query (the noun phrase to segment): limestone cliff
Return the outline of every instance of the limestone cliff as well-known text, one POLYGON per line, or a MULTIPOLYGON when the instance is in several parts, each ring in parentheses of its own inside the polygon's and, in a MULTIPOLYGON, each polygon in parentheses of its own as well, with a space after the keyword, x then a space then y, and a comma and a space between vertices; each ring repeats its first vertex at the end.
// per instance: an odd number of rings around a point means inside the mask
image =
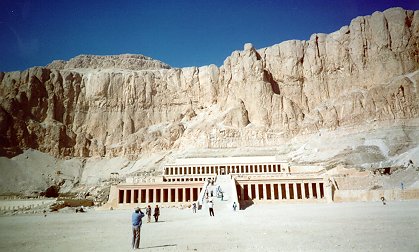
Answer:
POLYGON ((166 64, 141 55, 99 56, 80 56, 68 61, 56 61, 45 67, 36 67, 20 72, 0 73, 0 156, 13 157, 29 147, 59 157, 124 156, 134 160, 142 153, 171 149, 236 147, 240 145, 259 146, 274 145, 283 139, 327 129, 335 130, 341 127, 362 127, 371 123, 418 119, 417 84, 419 80, 419 12, 393 8, 382 12, 376 12, 369 16, 355 18, 350 24, 331 34, 313 34, 308 41, 286 41, 270 47, 257 50, 250 44, 246 44, 244 50, 233 52, 220 68, 214 65, 201 67, 171 68, 166 64))

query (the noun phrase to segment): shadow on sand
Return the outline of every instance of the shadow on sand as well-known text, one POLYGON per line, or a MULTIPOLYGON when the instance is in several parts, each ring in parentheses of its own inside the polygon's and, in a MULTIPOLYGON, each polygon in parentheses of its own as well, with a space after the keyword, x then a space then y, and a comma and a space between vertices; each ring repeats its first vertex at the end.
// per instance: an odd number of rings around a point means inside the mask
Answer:
POLYGON ((171 247, 175 247, 178 245, 176 244, 168 244, 166 245, 153 246, 140 248, 143 249, 147 249, 156 248, 171 247))

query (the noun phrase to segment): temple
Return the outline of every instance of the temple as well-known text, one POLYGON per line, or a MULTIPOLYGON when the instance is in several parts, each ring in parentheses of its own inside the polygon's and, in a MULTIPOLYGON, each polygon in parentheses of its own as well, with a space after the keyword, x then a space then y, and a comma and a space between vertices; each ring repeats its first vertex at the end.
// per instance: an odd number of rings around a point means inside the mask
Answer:
POLYGON ((112 185, 108 202, 105 207, 120 208, 131 208, 137 205, 158 204, 164 206, 189 205, 195 202, 200 206, 204 205, 208 198, 220 198, 225 203, 236 204, 243 207, 255 203, 264 201, 281 202, 329 202, 333 200, 330 182, 324 175, 325 169, 319 166, 290 166, 288 162, 279 160, 274 156, 259 156, 255 157, 198 158, 176 159, 173 163, 164 165, 163 173, 161 177, 150 178, 130 177, 123 183, 112 185))

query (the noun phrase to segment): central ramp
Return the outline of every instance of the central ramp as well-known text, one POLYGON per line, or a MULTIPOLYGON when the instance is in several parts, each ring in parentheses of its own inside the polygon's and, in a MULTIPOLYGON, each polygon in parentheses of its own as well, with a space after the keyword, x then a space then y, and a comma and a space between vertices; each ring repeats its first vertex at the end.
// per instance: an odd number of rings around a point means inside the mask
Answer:
POLYGON ((208 208, 207 204, 209 200, 213 200, 215 207, 218 211, 233 211, 233 203, 235 202, 237 206, 236 210, 240 209, 237 195, 235 179, 230 175, 218 175, 214 182, 210 181, 207 186, 208 199, 205 194, 205 198, 203 202, 205 208, 208 208))

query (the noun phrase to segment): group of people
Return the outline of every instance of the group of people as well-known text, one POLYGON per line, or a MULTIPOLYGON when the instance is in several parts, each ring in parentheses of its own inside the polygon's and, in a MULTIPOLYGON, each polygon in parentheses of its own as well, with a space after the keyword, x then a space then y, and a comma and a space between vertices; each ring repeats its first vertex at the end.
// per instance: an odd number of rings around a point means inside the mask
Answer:
MULTIPOLYGON (((209 198, 214 196, 214 187, 212 186, 210 186, 208 190, 207 188, 205 192, 206 196, 207 201, 209 198)), ((223 200, 224 194, 224 193, 219 185, 216 189, 216 196, 222 200, 223 200)))
MULTIPOLYGON (((140 240, 141 234, 142 219, 146 214, 148 218, 147 222, 149 223, 151 220, 152 210, 150 204, 146 209, 146 213, 144 214, 139 207, 137 207, 132 215, 132 229, 133 233, 132 240, 132 248, 135 249, 139 249, 140 240)), ((160 213, 160 208, 156 205, 153 216, 154 216, 155 220, 155 222, 158 222, 158 220, 160 213)))
MULTIPOLYGON (((158 222, 158 220, 160 213, 160 209, 157 204, 156 207, 155 206, 153 217, 154 215, 155 222, 158 222)), ((146 214, 148 219, 147 220, 148 223, 151 222, 152 210, 150 205, 148 205, 148 207, 146 209, 146 214)))
MULTIPOLYGON (((139 249, 140 240, 141 234, 142 219, 146 214, 147 216, 147 223, 151 222, 151 216, 153 215, 155 219, 155 222, 158 222, 158 220, 160 213, 160 209, 157 204, 154 210, 154 214, 152 214, 152 209, 150 205, 148 205, 145 214, 143 213, 139 207, 137 207, 132 215, 132 229, 133 233, 132 240, 132 248, 135 249, 139 249)), ((207 201, 210 216, 214 216, 214 204, 212 198, 207 201)), ((195 202, 194 202, 192 206, 193 212, 196 213, 197 206, 195 202)), ((234 211, 236 211, 237 205, 234 201, 232 206, 234 211)))

